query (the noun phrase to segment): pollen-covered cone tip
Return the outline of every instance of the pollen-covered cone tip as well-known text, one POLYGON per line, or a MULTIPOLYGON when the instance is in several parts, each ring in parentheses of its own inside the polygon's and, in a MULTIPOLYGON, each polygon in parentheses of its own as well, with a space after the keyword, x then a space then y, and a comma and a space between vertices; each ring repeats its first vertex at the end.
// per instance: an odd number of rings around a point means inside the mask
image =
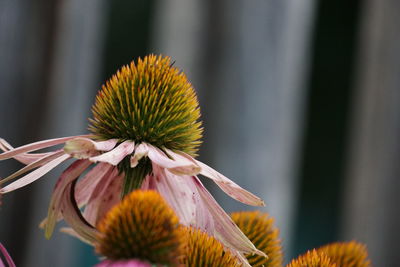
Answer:
POLYGON ((366 246, 360 243, 353 241, 349 242, 338 242, 329 244, 319 248, 316 250, 319 252, 325 253, 329 258, 339 266, 348 267, 370 267, 371 263, 368 257, 368 254, 366 246))
POLYGON ((310 251, 309 251, 295 259, 294 259, 285 267, 346 267, 344 266, 339 266, 332 261, 326 254, 322 252, 318 252, 314 249, 310 251))
POLYGON ((178 259, 182 252, 183 234, 180 228, 179 220, 172 210, 158 193, 154 191, 148 191, 136 190, 129 194, 118 204, 111 209, 102 220, 97 227, 100 232, 96 246, 96 252, 110 260, 115 261, 129 259, 140 259, 157 264, 164 264, 170 266, 174 266, 178 263, 178 259))
POLYGON ((279 231, 273 224, 274 220, 268 216, 268 214, 257 211, 246 211, 242 212, 236 212, 231 214, 232 219, 255 246, 259 250, 265 253, 269 257, 265 257, 255 254, 253 255, 249 254, 245 255, 251 266, 264 267, 279 267, 283 266, 283 256, 281 242, 279 238, 279 231))

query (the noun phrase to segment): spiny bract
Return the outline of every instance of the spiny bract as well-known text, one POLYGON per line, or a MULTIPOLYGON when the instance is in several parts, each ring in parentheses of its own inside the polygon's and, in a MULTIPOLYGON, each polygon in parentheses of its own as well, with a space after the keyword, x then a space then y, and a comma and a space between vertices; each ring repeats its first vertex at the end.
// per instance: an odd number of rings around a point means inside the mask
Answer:
POLYGON ((312 251, 306 251, 308 252, 302 255, 301 255, 297 258, 292 260, 286 267, 340 267, 337 265, 324 253, 317 252, 314 248, 312 251))
POLYGON ((329 256, 333 262, 335 262, 338 266, 349 267, 370 267, 371 263, 368 257, 368 253, 366 248, 363 244, 353 241, 349 242, 340 242, 328 244, 316 250, 319 252, 322 252, 329 256))
POLYGON ((185 241, 184 254, 182 258, 182 264, 187 267, 237 267, 241 266, 239 263, 237 258, 233 256, 230 252, 225 250, 224 246, 217 240, 213 237, 202 231, 194 228, 189 227, 181 229, 186 235, 185 241))
POLYGON ((132 140, 138 143, 146 142, 158 147, 182 151, 194 156, 200 143, 202 132, 199 107, 195 91, 183 72, 173 66, 169 57, 150 55, 121 68, 102 88, 96 97, 96 101, 92 108, 93 116, 89 130, 102 139, 132 140))
POLYGON ((100 233, 96 247, 96 252, 112 260, 119 260, 136 258, 159 264, 174 265, 178 263, 178 259, 182 252, 181 250, 184 235, 180 227, 178 218, 162 197, 156 191, 148 191, 136 190, 129 194, 118 204, 109 211, 97 227, 100 233))
POLYGON ((252 267, 279 267, 283 266, 283 256, 281 244, 279 237, 279 231, 273 224, 273 218, 269 218, 268 214, 257 211, 246 211, 244 212, 237 212, 230 214, 233 220, 243 232, 252 242, 256 247, 258 249, 264 252, 269 257, 264 257, 257 255, 246 255, 247 258, 252 267))

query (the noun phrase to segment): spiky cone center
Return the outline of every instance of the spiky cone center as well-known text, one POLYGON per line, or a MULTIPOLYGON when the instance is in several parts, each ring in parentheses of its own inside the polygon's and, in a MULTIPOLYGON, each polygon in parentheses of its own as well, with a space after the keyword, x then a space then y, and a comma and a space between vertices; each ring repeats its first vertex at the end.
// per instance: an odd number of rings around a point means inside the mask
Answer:
POLYGON ((127 195, 123 200, 109 211, 97 227, 100 232, 96 246, 96 252, 101 255, 113 260, 133 259, 133 258, 145 260, 157 264, 165 264, 169 266, 175 266, 179 262, 179 257, 182 253, 182 246, 184 235, 179 224, 179 219, 161 196, 156 191, 148 191, 136 190, 127 195))
POLYGON ((245 255, 251 265, 252 266, 263 267, 279 267, 283 266, 283 259, 282 246, 279 237, 279 231, 273 224, 274 220, 268 216, 268 214, 257 211, 247 211, 243 212, 236 212, 231 214, 232 219, 256 247, 258 249, 265 253, 269 257, 264 257, 257 255, 245 255))
POLYGON ((324 253, 334 262, 339 266, 352 267, 370 267, 371 263, 369 259, 367 250, 365 245, 354 241, 349 242, 342 242, 332 243, 319 248, 316 251, 324 253))
POLYGON ((324 253, 320 252, 318 252, 314 249, 311 251, 306 251, 308 252, 302 255, 301 255, 297 258, 292 260, 286 267, 341 267, 337 265, 324 253))
POLYGON ((180 230, 184 233, 185 238, 184 249, 183 257, 182 255, 181 260, 182 265, 188 267, 237 267, 241 266, 237 258, 224 248, 224 247, 218 240, 199 229, 191 227, 184 227, 180 230))
POLYGON ((173 66, 169 57, 149 55, 120 69, 103 87, 96 97, 96 101, 92 108, 93 115, 89 129, 93 133, 103 139, 133 140, 135 143, 146 142, 160 148, 182 151, 192 155, 196 153, 202 133, 199 105, 194 89, 183 72, 173 66))

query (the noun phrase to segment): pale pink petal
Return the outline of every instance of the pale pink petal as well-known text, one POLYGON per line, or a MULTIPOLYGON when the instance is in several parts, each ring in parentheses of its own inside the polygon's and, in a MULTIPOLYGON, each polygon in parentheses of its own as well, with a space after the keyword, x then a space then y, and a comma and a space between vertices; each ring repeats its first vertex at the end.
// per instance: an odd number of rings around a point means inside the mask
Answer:
POLYGON ((81 213, 79 209, 76 204, 74 188, 76 183, 76 179, 66 185, 65 189, 62 193, 61 203, 60 204, 61 208, 61 212, 65 220, 78 235, 83 239, 92 244, 96 243, 98 232, 93 226, 89 225, 87 221, 83 218, 81 213))
POLYGON ((4 194, 22 187, 31 183, 35 181, 40 178, 61 163, 70 158, 70 156, 68 155, 62 154, 62 155, 37 169, 26 175, 14 182, 0 189, 0 194, 4 194))
POLYGON ((131 156, 130 163, 131 168, 132 168, 136 167, 139 161, 142 157, 147 156, 148 152, 148 149, 146 144, 143 143, 138 145, 135 148, 134 154, 135 155, 131 156))
POLYGON ((187 176, 180 176, 173 174, 162 168, 154 164, 153 165, 153 171, 154 175, 151 180, 145 183, 152 183, 151 187, 160 193, 176 213, 180 219, 181 223, 188 226, 195 223, 196 213, 196 193, 198 196, 198 193, 193 191, 187 183, 187 176))
POLYGON ((1 185, 8 182, 13 179, 31 170, 44 165, 53 160, 59 157, 65 153, 61 150, 57 150, 59 151, 52 152, 48 155, 40 159, 39 159, 32 163, 19 170, 11 175, 1 180, 0 181, 0 185, 1 185))
POLYGON ((64 143, 69 140, 79 137, 89 137, 93 135, 81 135, 79 136, 73 136, 60 138, 52 139, 36 142, 19 147, 0 154, 0 160, 4 160, 15 156, 23 153, 37 150, 53 146, 64 143))
POLYGON ((119 261, 105 260, 94 266, 97 267, 151 267, 152 265, 148 263, 139 260, 133 259, 129 260, 123 260, 119 261))
POLYGON ((122 161, 125 157, 133 152, 134 148, 134 142, 132 141, 125 141, 112 150, 95 157, 91 157, 90 160, 94 162, 100 161, 101 162, 105 162, 115 166, 122 161))
POLYGON ((111 139, 109 140, 96 142, 88 138, 79 137, 66 142, 64 147, 64 151, 69 154, 73 157, 80 159, 84 159, 98 155, 100 151, 108 151, 114 148, 118 141, 117 139, 111 139))
POLYGON ((152 162, 162 167, 167 169, 171 172, 178 175, 197 175, 200 171, 200 167, 196 163, 191 161, 186 158, 179 155, 169 150, 167 152, 172 154, 170 156, 174 158, 171 159, 162 151, 158 148, 148 144, 146 144, 148 149, 148 156, 152 162))
MULTIPOLYGON (((48 152, 46 153, 35 153, 29 154, 31 153, 25 153, 19 154, 13 157, 13 158, 26 165, 32 163, 37 160, 42 158, 54 152, 48 152)), ((9 143, 4 140, 5 139, 0 138, 0 150, 4 151, 5 152, 14 149, 9 143)))
POLYGON ((197 187, 197 189, 204 203, 208 208, 214 219, 214 225, 215 227, 213 235, 226 246, 232 250, 236 250, 242 253, 255 254, 266 256, 262 251, 257 250, 253 244, 226 213, 225 212, 206 189, 197 177, 193 176, 192 178, 197 187))
POLYGON ((249 205, 258 206, 266 206, 263 200, 246 190, 242 188, 231 180, 200 161, 196 161, 201 168, 200 174, 201 174, 211 179, 227 194, 233 198, 241 202, 249 205))
POLYGON ((243 253, 239 253, 241 252, 235 250, 229 249, 229 252, 237 258, 238 260, 242 265, 242 266, 251 267, 251 266, 248 261, 246 257, 245 257, 243 253))
POLYGON ((90 196, 90 197, 83 213, 84 218, 90 223, 97 226, 97 223, 105 214, 109 209, 120 201, 121 190, 123 179, 122 175, 118 175, 118 171, 117 168, 113 168, 107 173, 97 185, 90 196))
MULTIPOLYGON (((15 265, 11 257, 3 245, 0 242, 0 252, 4 257, 5 261, 6 259, 7 265, 9 267, 15 267, 15 265)), ((0 267, 4 266, 5 267, 4 263, 3 262, 0 256, 0 267)))
POLYGON ((49 206, 47 219, 45 227, 45 234, 46 238, 50 238, 54 229, 57 218, 61 208, 61 198, 64 191, 67 185, 71 183, 71 181, 76 180, 92 163, 88 160, 78 160, 74 162, 62 173, 55 186, 49 206))

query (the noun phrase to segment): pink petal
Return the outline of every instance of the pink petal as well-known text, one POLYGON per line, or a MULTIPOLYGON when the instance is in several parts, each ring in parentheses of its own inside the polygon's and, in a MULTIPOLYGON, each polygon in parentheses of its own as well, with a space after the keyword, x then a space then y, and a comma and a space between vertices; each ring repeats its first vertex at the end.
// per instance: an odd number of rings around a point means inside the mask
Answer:
POLYGON ((132 168, 136 167, 139 161, 142 157, 147 156, 148 152, 148 149, 146 144, 142 143, 142 144, 137 145, 135 149, 134 154, 135 155, 131 156, 130 163, 131 168, 132 168))
POLYGON ((58 165, 62 163, 64 161, 70 158, 70 156, 64 154, 51 161, 37 169, 26 175, 14 182, 0 189, 0 194, 4 194, 22 187, 31 183, 35 181, 40 178, 58 165))
POLYGON ((172 150, 167 150, 167 153, 174 159, 171 159, 162 151, 156 147, 152 146, 153 145, 146 144, 148 149, 148 156, 152 162, 162 167, 167 169, 171 172, 178 175, 197 175, 200 171, 200 167, 196 163, 191 161, 186 158, 171 151, 172 150))
POLYGON ((38 167, 42 166, 55 159, 59 157, 65 153, 61 150, 57 150, 59 151, 52 152, 48 155, 40 159, 39 159, 32 163, 19 170, 11 175, 5 178, 0 181, 0 185, 5 183, 29 171, 38 167))
POLYGON ((246 190, 242 188, 231 180, 200 161, 196 161, 201 168, 200 174, 201 174, 211 179, 227 194, 233 198, 241 202, 249 205, 258 206, 266 206, 263 200, 246 190))
POLYGON ((74 136, 59 138, 46 140, 33 143, 22 146, 8 151, 1 154, 0 155, 0 160, 4 160, 15 156, 22 153, 33 151, 53 146, 64 143, 69 140, 79 137, 88 137, 92 135, 81 135, 79 136, 74 136))
MULTIPOLYGON (((26 165, 32 163, 37 160, 46 156, 54 152, 48 152, 46 153, 33 153, 35 154, 25 153, 19 154, 13 157, 14 158, 20 162, 26 165)), ((4 151, 4 152, 15 149, 8 143, 4 139, 0 138, 0 149, 4 151)))
POLYGON ((188 226, 195 223, 196 211, 196 200, 194 194, 198 193, 193 191, 187 183, 187 176, 180 176, 173 174, 162 168, 154 164, 153 165, 154 178, 148 182, 153 183, 153 188, 160 193, 176 213, 180 219, 181 223, 188 226))
POLYGON ((213 235, 224 244, 224 245, 233 250, 236 250, 242 253, 255 254, 266 256, 262 251, 257 250, 253 244, 243 233, 232 220, 219 205, 211 195, 202 184, 197 177, 193 176, 192 178, 197 187, 197 189, 204 203, 213 217, 214 219, 215 229, 213 235))
POLYGON ((65 220, 78 235, 88 242, 92 244, 96 242, 98 232, 93 226, 89 225, 87 221, 83 218, 77 205, 75 199, 75 194, 74 190, 76 182, 76 179, 71 181, 66 186, 62 193, 61 204, 61 212, 65 220))
MULTIPOLYGON (((8 265, 6 266, 11 267, 15 267, 15 265, 11 257, 3 245, 0 242, 0 252, 4 257, 4 258, 6 261, 8 265)), ((4 263, 1 259, 1 256, 0 259, 0 267, 4 266, 5 267, 4 263)))
POLYGON ((124 260, 118 261, 106 260, 101 262, 94 267, 151 267, 152 265, 148 263, 139 260, 133 259, 129 260, 124 260))
POLYGON ((109 209, 120 201, 121 190, 123 179, 122 175, 118 175, 118 171, 117 168, 112 168, 102 179, 97 185, 95 189, 93 190, 86 207, 83 213, 84 218, 90 223, 97 226, 97 223, 105 214, 109 209))
POLYGON ((117 139, 111 139, 109 140, 96 142, 88 138, 79 137, 66 142, 64 147, 64 151, 69 154, 73 157, 80 159, 85 159, 99 154, 99 151, 108 151, 114 148, 118 141, 117 139))
POLYGON ((45 234, 46 238, 50 238, 54 229, 57 218, 61 208, 61 201, 62 195, 64 191, 68 184, 72 181, 77 179, 92 163, 88 160, 78 160, 73 163, 62 173, 55 186, 49 206, 47 219, 45 227, 45 234))
POLYGON ((129 141, 125 141, 112 150, 95 157, 91 157, 90 160, 94 162, 100 161, 101 162, 105 162, 115 166, 122 161, 125 157, 133 152, 134 148, 134 143, 135 142, 127 140, 129 141))

